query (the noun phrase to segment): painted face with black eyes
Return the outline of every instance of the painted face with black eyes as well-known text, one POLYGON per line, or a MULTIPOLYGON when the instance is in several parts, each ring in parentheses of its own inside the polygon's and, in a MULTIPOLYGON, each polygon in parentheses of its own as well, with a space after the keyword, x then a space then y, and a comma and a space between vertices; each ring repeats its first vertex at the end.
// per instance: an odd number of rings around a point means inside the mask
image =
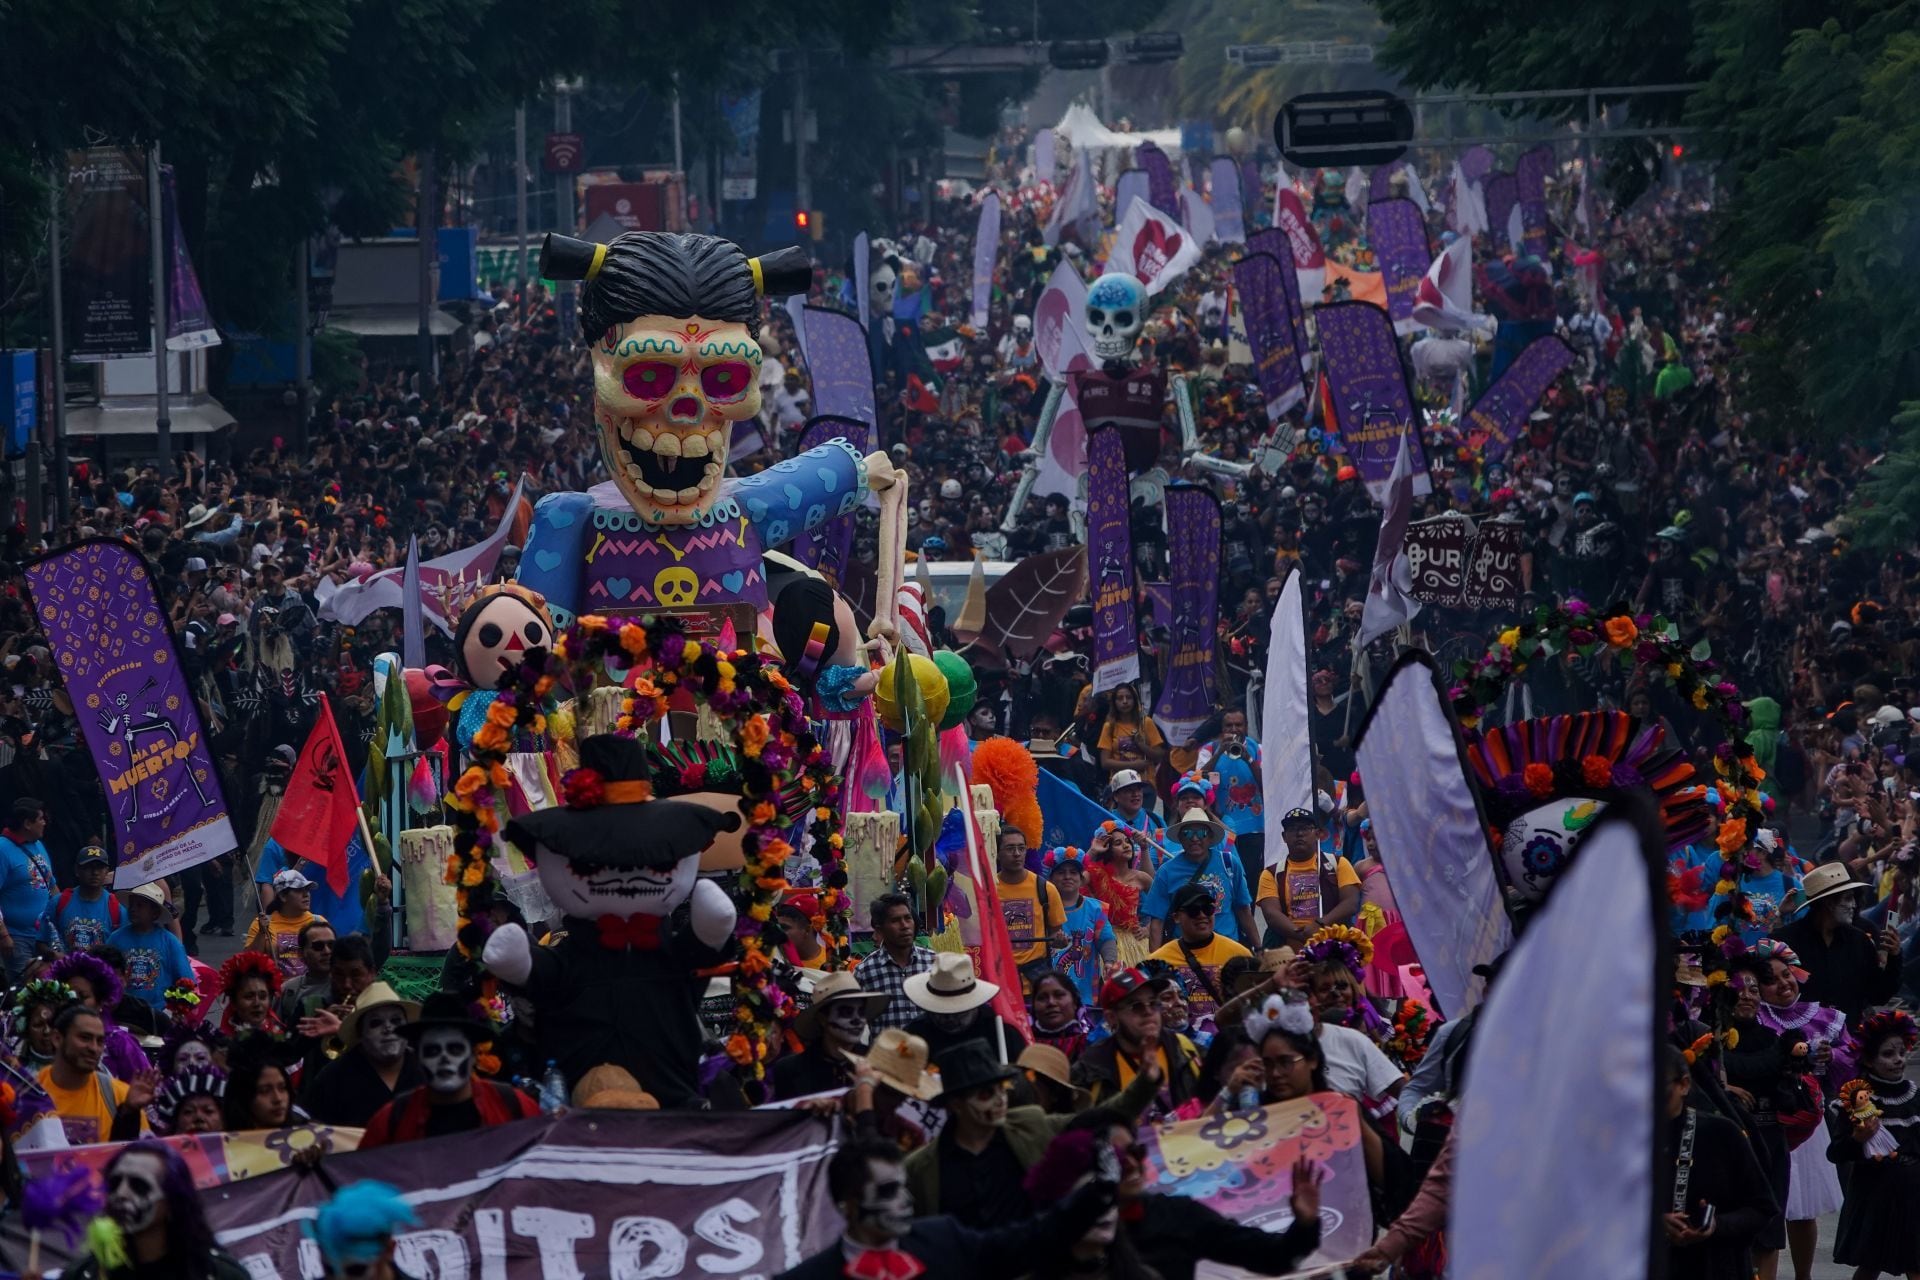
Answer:
POLYGON ((614 482, 643 520, 652 525, 690 525, 717 500, 730 449, 732 424, 760 412, 762 350, 744 323, 650 315, 610 328, 591 349, 595 375, 595 416, 603 454, 614 482))
POLYGON ((518 588, 499 591, 482 598, 464 612, 456 631, 462 676, 476 689, 496 689, 508 672, 518 667, 530 650, 550 648, 554 637, 554 626, 541 598, 534 593, 518 588))

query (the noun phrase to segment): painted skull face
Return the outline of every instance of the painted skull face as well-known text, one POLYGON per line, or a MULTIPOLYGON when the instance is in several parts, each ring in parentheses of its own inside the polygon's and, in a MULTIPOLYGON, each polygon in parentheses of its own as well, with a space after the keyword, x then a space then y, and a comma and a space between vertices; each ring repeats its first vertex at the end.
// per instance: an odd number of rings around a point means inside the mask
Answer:
POLYGON ((717 500, 730 445, 732 423, 754 416, 761 408, 759 376, 763 352, 745 324, 650 315, 610 328, 593 349, 597 422, 604 459, 616 484, 641 518, 653 525, 690 525, 717 500))
POLYGON ((885 1235, 896 1238, 905 1234, 912 1228, 913 1202, 905 1182, 903 1168, 896 1162, 869 1159, 869 1179, 863 1190, 859 1205, 860 1213, 865 1222, 885 1235))
POLYGON ((422 1032, 419 1050, 420 1064, 429 1088, 435 1092, 445 1094, 457 1093, 469 1083, 474 1065, 473 1048, 463 1031, 452 1027, 432 1027, 422 1032))
POLYGON ((1544 899, 1553 881, 1568 868, 1584 834, 1605 807, 1603 803, 1587 799, 1571 798, 1556 801, 1525 812, 1506 826, 1502 834, 1500 854, 1511 892, 1521 901, 1535 906, 1544 899))
POLYGON ((614 866, 599 864, 582 859, 573 860, 540 845, 536 863, 542 886, 555 905, 567 915, 593 921, 605 914, 625 918, 639 915, 665 917, 688 899, 697 880, 700 863, 699 850, 667 867, 614 866))
POLYGON ((475 689, 494 689, 521 664, 529 650, 551 646, 555 634, 552 620, 538 596, 528 592, 510 590, 493 593, 474 604, 462 615, 456 630, 462 674, 475 689))
POLYGON ((845 1046, 862 1046, 867 1042, 868 1026, 864 1003, 856 998, 831 1001, 822 1016, 830 1035, 838 1043, 845 1046))
POLYGON ((1088 289, 1085 306, 1085 327, 1094 355, 1103 362, 1123 360, 1132 355, 1144 325, 1147 303, 1145 287, 1136 277, 1123 273, 1114 272, 1103 275, 1088 289))
POLYGON ((876 318, 892 316, 898 279, 897 273, 892 265, 883 262, 871 269, 868 278, 869 314, 876 318))
POLYGON ((205 1042, 198 1040, 185 1040, 175 1050, 174 1067, 175 1072, 195 1072, 207 1070, 215 1064, 211 1048, 205 1042))
POLYGON ((996 1083, 974 1089, 948 1103, 950 1109, 981 1127, 998 1128, 1005 1124, 1009 1105, 1009 1092, 1003 1084, 996 1083))
POLYGON ((393 1063, 404 1054, 405 1042, 400 1032, 407 1018, 400 1006, 380 1006, 361 1014, 359 1030, 360 1043, 365 1047, 367 1057, 376 1063, 393 1063))
POLYGON ((161 1158, 148 1152, 132 1152, 122 1157, 106 1177, 108 1215, 128 1234, 137 1234, 154 1225, 165 1203, 162 1187, 165 1171, 161 1158))

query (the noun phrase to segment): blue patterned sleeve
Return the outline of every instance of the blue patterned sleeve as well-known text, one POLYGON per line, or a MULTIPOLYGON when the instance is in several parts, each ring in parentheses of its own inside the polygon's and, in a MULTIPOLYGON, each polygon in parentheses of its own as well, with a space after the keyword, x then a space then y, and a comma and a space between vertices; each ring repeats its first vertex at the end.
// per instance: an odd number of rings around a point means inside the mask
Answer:
POLYGON ((542 594, 558 627, 569 626, 574 619, 582 602, 586 552, 591 531, 591 498, 586 492, 569 492, 546 495, 535 506, 529 537, 522 554, 516 581, 542 594))
POLYGON ((756 475, 734 481, 729 491, 758 534, 764 549, 776 549, 833 518, 853 513, 865 496, 867 480, 865 458, 853 444, 838 437, 756 475))

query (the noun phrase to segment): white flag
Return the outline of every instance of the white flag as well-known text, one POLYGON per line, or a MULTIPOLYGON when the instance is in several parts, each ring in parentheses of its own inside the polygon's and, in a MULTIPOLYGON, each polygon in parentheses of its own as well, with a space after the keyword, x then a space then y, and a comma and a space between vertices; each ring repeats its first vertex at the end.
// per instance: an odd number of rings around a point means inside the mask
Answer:
POLYGON ((1483 187, 1467 179, 1460 165, 1456 162, 1452 169, 1452 196, 1449 212, 1450 227, 1462 236, 1485 234, 1490 228, 1483 187))
MULTIPOLYGON (((481 543, 417 564, 421 606, 427 620, 451 636, 454 622, 445 615, 446 601, 490 581, 519 509, 524 487, 524 478, 515 485, 496 530, 481 543)), ((320 605, 319 617, 354 627, 377 609, 405 607, 403 589, 406 567, 398 566, 340 586, 320 605)))
POLYGON ((1468 236, 1462 234, 1437 255, 1417 289, 1411 317, 1416 324, 1445 334, 1493 328, 1492 317, 1472 312, 1472 284, 1473 272, 1471 242, 1468 236))
POLYGON ((1159 292, 1188 270, 1202 255, 1198 238, 1135 196, 1118 227, 1107 269, 1133 275, 1143 283, 1149 295, 1159 292))
POLYGON ((1064 189, 1057 198, 1043 231, 1044 242, 1050 246, 1057 245, 1063 233, 1071 231, 1080 220, 1097 212, 1097 197, 1087 148, 1075 148, 1073 166, 1064 189))
POLYGON ((1198 244, 1204 245, 1216 239, 1216 222, 1211 206, 1191 186, 1183 185, 1179 193, 1183 224, 1198 244))
MULTIPOLYGON (((1265 812, 1277 814, 1308 805, 1314 791, 1309 725, 1310 716, 1305 626, 1299 569, 1291 571, 1272 616, 1261 713, 1261 780, 1265 812)), ((1284 849, 1279 841, 1273 841, 1265 851, 1266 866, 1276 866, 1284 849)))
POLYGON ((1410 521, 1414 486, 1408 436, 1411 426, 1402 430, 1395 462, 1388 482, 1382 522, 1357 642, 1362 648, 1389 631, 1408 622, 1420 611, 1421 603, 1410 595, 1411 571, 1403 548, 1410 521))

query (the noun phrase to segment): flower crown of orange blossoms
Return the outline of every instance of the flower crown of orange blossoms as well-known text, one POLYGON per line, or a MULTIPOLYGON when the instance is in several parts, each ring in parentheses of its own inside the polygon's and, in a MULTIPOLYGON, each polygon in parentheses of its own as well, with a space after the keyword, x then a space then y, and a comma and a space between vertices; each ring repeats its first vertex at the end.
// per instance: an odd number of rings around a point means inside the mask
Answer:
MULTIPOLYGON (((772 959, 782 939, 772 911, 787 887, 783 868, 794 847, 784 838, 798 796, 812 805, 812 851, 827 872, 819 897, 828 922, 829 969, 848 964, 848 916, 838 778, 805 713, 805 703, 775 659, 744 648, 723 652, 691 638, 679 618, 663 614, 618 621, 585 615, 558 636, 551 651, 533 649, 501 683, 487 719, 500 733, 476 736, 469 766, 450 789, 456 835, 444 876, 456 889, 464 935, 483 886, 491 887, 491 858, 499 833, 498 803, 509 783, 505 752, 516 730, 543 732, 545 701, 563 686, 582 697, 610 671, 621 673, 627 693, 614 731, 638 737, 678 698, 708 712, 737 747, 743 812, 749 823, 741 844, 745 861, 732 897, 746 905, 736 930, 744 951, 733 973, 736 1030, 725 1051, 747 1078, 763 1080, 774 1025, 794 1014, 793 1004, 772 980, 772 959)), ((596 799, 594 780, 583 776, 563 785, 570 803, 596 799)))

